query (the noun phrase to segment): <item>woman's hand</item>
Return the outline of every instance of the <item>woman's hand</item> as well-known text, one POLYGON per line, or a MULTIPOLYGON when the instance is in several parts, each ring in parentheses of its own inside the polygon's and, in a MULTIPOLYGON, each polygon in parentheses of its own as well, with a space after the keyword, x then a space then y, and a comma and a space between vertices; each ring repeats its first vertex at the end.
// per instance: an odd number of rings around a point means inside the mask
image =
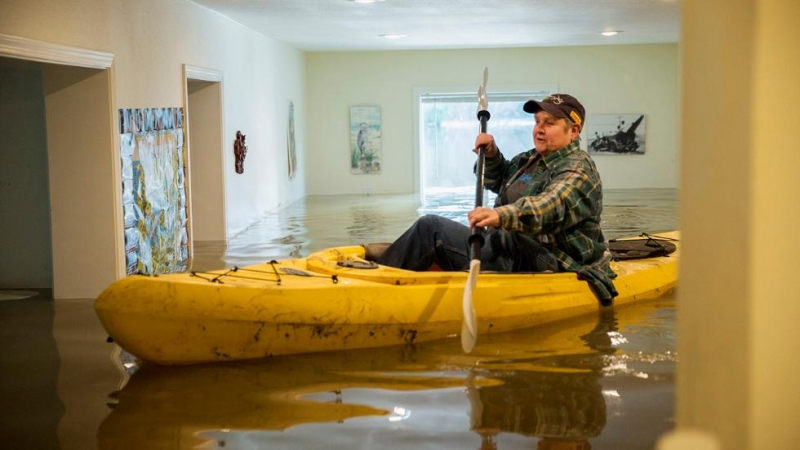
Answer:
POLYGON ((485 146, 485 157, 492 158, 496 156, 498 151, 493 136, 490 134, 484 133, 480 133, 477 137, 475 142, 475 146, 472 151, 477 154, 479 151, 480 146, 485 146))
POLYGON ((500 228, 501 223, 500 220, 500 216, 498 212, 490 208, 478 207, 468 213, 469 225, 470 229, 477 227, 489 227, 500 228))

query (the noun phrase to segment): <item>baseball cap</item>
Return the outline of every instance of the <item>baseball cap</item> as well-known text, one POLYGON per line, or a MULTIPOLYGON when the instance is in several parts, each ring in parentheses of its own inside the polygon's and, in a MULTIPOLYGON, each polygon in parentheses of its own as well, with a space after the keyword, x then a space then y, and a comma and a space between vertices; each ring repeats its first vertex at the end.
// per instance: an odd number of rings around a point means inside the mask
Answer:
POLYGON ((523 107, 524 111, 533 114, 543 110, 551 114, 556 117, 563 118, 569 118, 574 122, 582 125, 585 121, 585 110, 582 104, 576 99, 570 95, 566 94, 552 94, 540 101, 532 100, 527 101, 523 107))

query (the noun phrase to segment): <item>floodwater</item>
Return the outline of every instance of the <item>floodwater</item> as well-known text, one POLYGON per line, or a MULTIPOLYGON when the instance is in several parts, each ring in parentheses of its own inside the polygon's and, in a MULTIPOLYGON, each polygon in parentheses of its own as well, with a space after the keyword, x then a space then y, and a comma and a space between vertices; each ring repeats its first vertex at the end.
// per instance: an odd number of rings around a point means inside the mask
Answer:
MULTIPOLYGON (((172 368, 142 364, 109 342, 93 312, 90 299, 51 301, 46 293, 6 292, 0 295, 0 447, 19 449, 332 449, 537 449, 546 450, 652 449, 660 436, 674 428, 675 340, 675 301, 672 293, 659 300, 618 307, 534 329, 479 337, 475 351, 465 356, 457 339, 380 349, 282 357, 244 363, 224 363, 172 368)), ((421 213, 441 214, 461 221, 475 200, 468 192, 439 192, 421 200, 415 196, 363 196, 309 197, 269 215, 228 242, 203 242, 196 245, 193 270, 207 270, 304 255, 329 246, 392 241, 421 213)), ((678 228, 676 190, 609 191, 605 195, 604 229, 608 238, 659 232, 678 228)))

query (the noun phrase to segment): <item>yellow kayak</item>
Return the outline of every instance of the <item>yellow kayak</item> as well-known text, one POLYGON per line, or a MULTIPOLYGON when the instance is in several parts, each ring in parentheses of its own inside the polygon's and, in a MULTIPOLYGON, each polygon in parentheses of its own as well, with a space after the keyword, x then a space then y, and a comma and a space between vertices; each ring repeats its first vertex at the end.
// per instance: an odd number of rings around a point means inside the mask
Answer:
MULTIPOLYGON (((96 313, 111 338, 124 349, 142 360, 165 365, 253 359, 289 354, 378 347, 457 337, 462 327, 462 301, 468 272, 415 272, 378 265, 368 260, 364 245, 326 249, 300 259, 290 259, 214 272, 173 274, 153 277, 137 275, 118 280, 106 289, 95 302, 96 313)), ((531 327, 602 309, 587 281, 579 280, 576 273, 480 273, 473 295, 478 327, 478 336, 531 327)), ((679 253, 678 231, 658 235, 676 249, 669 255, 611 262, 618 276, 613 282, 620 295, 613 300, 616 305, 660 297, 676 285, 679 253)))

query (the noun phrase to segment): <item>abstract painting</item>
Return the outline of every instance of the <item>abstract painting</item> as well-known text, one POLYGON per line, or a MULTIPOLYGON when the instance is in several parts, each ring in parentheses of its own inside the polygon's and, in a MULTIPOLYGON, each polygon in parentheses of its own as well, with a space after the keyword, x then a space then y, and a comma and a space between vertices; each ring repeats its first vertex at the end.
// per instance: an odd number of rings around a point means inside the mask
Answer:
POLYGON ((183 127, 184 115, 183 108, 143 108, 139 109, 119 109, 124 228, 127 274, 145 274, 149 275, 185 271, 188 264, 188 233, 185 153, 183 127))
POLYGON ((608 154, 612 155, 633 154, 645 154, 645 116, 641 114, 599 114, 597 115, 589 115, 586 122, 588 139, 588 145, 587 149, 590 154, 608 154))

